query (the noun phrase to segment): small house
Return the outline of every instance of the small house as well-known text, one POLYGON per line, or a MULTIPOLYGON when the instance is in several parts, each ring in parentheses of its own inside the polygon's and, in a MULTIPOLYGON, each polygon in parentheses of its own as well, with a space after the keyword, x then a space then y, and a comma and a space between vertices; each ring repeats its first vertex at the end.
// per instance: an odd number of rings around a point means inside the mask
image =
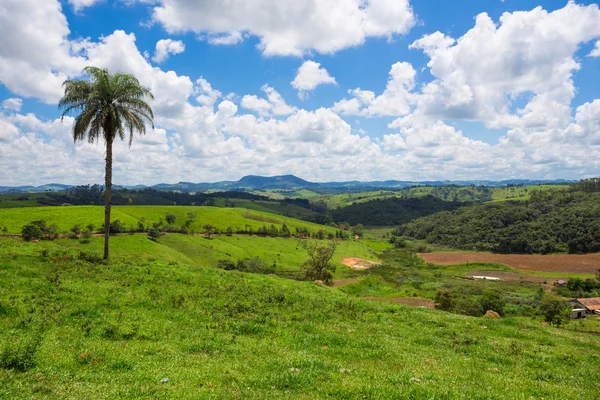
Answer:
POLYGON ((567 283, 567 281, 560 279, 555 282, 555 286, 562 287, 566 285, 567 283))
POLYGON ((570 302, 574 309, 585 309, 587 314, 600 314, 600 297, 595 298, 584 298, 572 299, 570 302))
POLYGON ((571 318, 577 319, 581 318, 585 318, 587 314, 587 310, 584 308, 576 308, 571 310, 571 318))

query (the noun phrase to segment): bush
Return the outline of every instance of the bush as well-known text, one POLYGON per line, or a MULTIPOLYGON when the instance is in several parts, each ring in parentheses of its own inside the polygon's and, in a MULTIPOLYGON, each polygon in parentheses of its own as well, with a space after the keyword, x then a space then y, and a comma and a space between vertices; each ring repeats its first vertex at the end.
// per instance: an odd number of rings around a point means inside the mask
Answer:
POLYGON ((457 313, 471 316, 475 316, 477 317, 481 316, 485 314, 484 308, 479 300, 475 297, 469 297, 459 300, 456 305, 455 309, 457 313))
POLYGON ((81 233, 81 238, 84 243, 88 243, 91 238, 92 238, 92 234, 91 231, 86 228, 81 233))
POLYGON ((571 307, 568 303, 564 301, 559 299, 546 296, 540 305, 540 310, 542 313, 546 322, 550 324, 555 326, 560 327, 569 316, 571 307))
POLYGON ((154 228, 149 229, 148 234, 149 239, 156 242, 162 235, 162 234, 158 229, 153 227, 154 228))
POLYGON ((165 218, 167 222, 167 224, 171 225, 174 224, 175 220, 176 220, 176 216, 174 214, 168 213, 165 216, 165 218))
POLYGON ((16 343, 7 343, 0 354, 0 367, 5 369, 14 370, 21 372, 25 371, 35 366, 35 361, 36 355, 41 339, 37 336, 32 338, 22 339, 16 343))
POLYGON ((31 223, 24 226, 23 227, 21 233, 25 241, 30 241, 34 239, 38 239, 42 237, 43 233, 42 229, 37 225, 33 223, 31 223))
POLYGON ((505 300, 503 298, 500 293, 494 290, 485 290, 482 294, 481 301, 481 305, 485 311, 491 310, 496 312, 501 315, 505 314, 504 313, 505 300))
POLYGON ((454 295, 451 291, 437 290, 435 297, 435 308, 446 311, 450 311, 454 310, 456 303, 456 299, 454 295))

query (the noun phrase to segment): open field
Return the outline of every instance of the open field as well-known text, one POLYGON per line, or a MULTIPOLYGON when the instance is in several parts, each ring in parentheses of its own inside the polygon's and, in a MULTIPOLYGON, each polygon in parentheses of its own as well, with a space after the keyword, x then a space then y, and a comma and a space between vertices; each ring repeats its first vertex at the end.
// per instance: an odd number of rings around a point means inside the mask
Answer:
MULTIPOLYGON (((174 214, 176 218, 175 226, 179 226, 186 221, 188 211, 196 215, 195 221, 190 225, 190 229, 201 231, 204 225, 211 224, 222 230, 228 227, 237 228, 243 228, 248 225, 255 229, 263 225, 269 226, 273 224, 280 228, 285 222, 290 229, 299 228, 305 228, 315 232, 322 229, 326 232, 335 232, 334 228, 328 227, 274 214, 253 210, 248 210, 240 208, 226 208, 195 206, 114 206, 111 215, 112 220, 120 220, 126 227, 135 226, 140 222, 148 224, 164 219, 167 213, 174 214)), ((73 225, 78 224, 83 227, 92 222, 98 229, 104 220, 104 206, 55 206, 51 207, 14 208, 0 209, 0 228, 6 226, 9 233, 20 233, 22 226, 34 220, 46 220, 48 224, 56 224, 60 232, 69 232, 73 225)))
POLYGON ((581 255, 577 254, 530 255, 510 254, 500 254, 467 252, 452 252, 450 253, 423 253, 419 255, 426 261, 435 264, 444 265, 448 265, 472 263, 497 263, 506 265, 512 268, 520 270, 559 273, 594 274, 600 267, 600 253, 588 254, 581 255))
POLYGON ((76 246, 67 249, 68 239, 31 243, 0 237, 0 399, 136 399, 229 398, 294 399, 334 398, 357 399, 437 398, 456 399, 488 398, 501 399, 562 398, 595 399, 600 391, 598 360, 600 341, 594 336, 541 326, 539 321, 515 318, 489 320, 406 306, 389 301, 369 301, 348 296, 338 289, 262 275, 255 275, 204 267, 162 243, 153 243, 139 235, 115 237, 112 243, 116 253, 108 266, 87 261, 78 252, 94 250, 76 246))

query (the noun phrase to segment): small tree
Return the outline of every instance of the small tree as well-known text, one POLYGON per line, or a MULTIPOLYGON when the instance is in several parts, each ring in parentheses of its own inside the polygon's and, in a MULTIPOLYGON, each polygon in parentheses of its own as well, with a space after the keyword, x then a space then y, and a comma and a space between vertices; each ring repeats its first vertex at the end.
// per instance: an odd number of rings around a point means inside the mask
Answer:
POLYGON ((204 228, 206 235, 210 238, 213 233, 214 235, 217 231, 217 228, 213 225, 209 224, 205 224, 203 228, 204 228))
POLYGON ((175 220, 176 220, 176 216, 174 215, 175 214, 167 213, 165 217, 167 224, 171 225, 174 224, 175 220))
POLYGON ((88 243, 90 240, 92 236, 92 234, 88 229, 84 229, 81 233, 81 238, 83 243, 88 243))
POLYGON ((453 293, 449 291, 443 290, 437 290, 435 297, 435 308, 446 311, 451 311, 455 308, 456 304, 456 299, 453 293))
POLYGON ((557 298, 553 297, 546 296, 540 305, 540 309, 544 316, 546 322, 559 328, 569 316, 571 307, 568 303, 564 301, 557 298))
POLYGON ((154 228, 149 229, 148 234, 149 239, 155 242, 162 236, 162 234, 159 229, 152 227, 154 228))
POLYGON ((286 223, 283 223, 281 230, 281 236, 286 237, 286 238, 291 236, 291 233, 286 223))
POLYGON ((302 267, 304 274, 304 278, 307 280, 320 280, 328 285, 332 285, 333 274, 337 267, 331 263, 331 260, 337 247, 337 242, 331 241, 324 245, 314 241, 301 241, 300 246, 305 249, 309 258, 304 263, 302 267))
POLYGON ((37 225, 33 223, 30 223, 22 227, 22 236, 25 241, 30 241, 34 239, 40 239, 43 234, 42 229, 37 225))
POLYGON ((90 224, 92 223, 89 224, 85 227, 92 233, 93 233, 95 228, 94 224, 90 224))
POLYGON ((74 237, 77 237, 81 232, 80 226, 77 224, 71 228, 71 232, 72 232, 74 237))

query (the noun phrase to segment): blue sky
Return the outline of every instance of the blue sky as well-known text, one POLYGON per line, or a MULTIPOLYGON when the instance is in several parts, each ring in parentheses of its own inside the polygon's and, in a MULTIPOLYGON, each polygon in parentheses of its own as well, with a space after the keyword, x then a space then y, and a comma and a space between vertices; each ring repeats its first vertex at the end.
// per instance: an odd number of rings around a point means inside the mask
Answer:
POLYGON ((124 184, 237 179, 246 174, 273 175, 291 173, 310 180, 439 179, 577 178, 600 175, 600 22, 600 12, 595 2, 509 0, 456 2, 393 0, 280 0, 232 0, 226 7, 222 1, 166 0, 49 0, 42 6, 34 0, 7 0, 0 5, 0 34, 9 40, 0 45, 0 169, 0 185, 37 184, 56 180, 71 184, 103 181, 103 144, 73 143, 69 131, 72 119, 61 120, 56 106, 64 79, 80 77, 83 66, 90 64, 134 74, 155 93, 156 130, 116 150, 114 182, 124 184))

